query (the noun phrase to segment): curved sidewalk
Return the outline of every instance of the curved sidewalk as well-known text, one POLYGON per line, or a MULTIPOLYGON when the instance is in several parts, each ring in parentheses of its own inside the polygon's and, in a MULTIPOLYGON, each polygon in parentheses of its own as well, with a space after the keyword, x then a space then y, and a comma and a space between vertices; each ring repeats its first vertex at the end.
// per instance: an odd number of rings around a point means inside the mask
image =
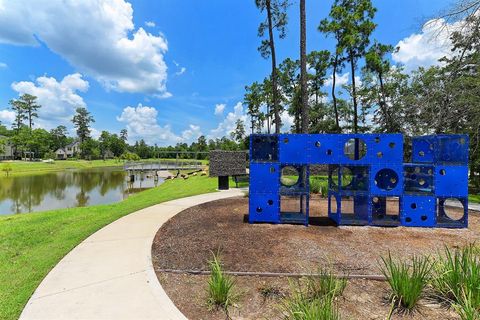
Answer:
POLYGON ((214 200, 242 195, 241 190, 234 189, 226 191, 217 192, 170 201, 146 208, 123 217, 108 225, 85 240, 64 257, 50 272, 35 291, 22 312, 20 319, 169 319, 186 319, 168 297, 159 283, 152 266, 151 247, 156 232, 167 220, 186 208, 214 200))

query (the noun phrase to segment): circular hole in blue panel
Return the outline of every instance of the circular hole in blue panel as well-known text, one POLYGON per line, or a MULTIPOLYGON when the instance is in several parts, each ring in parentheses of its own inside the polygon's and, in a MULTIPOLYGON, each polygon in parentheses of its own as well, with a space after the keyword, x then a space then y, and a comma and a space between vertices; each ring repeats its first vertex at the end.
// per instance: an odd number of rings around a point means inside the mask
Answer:
POLYGON ((261 213, 263 211, 261 207, 257 207, 256 210, 257 213, 261 213))
POLYGON ((406 217, 405 221, 408 223, 409 223, 413 220, 409 217, 406 217))
POLYGON ((330 149, 329 148, 326 152, 327 155, 332 155, 332 150, 330 149))
POLYGON ((315 145, 318 149, 321 145, 320 141, 316 141, 315 144, 315 145))
POLYGON ((367 149, 366 143, 362 139, 358 138, 352 138, 347 141, 344 146, 344 154, 351 160, 360 160, 366 155, 367 149))
POLYGON ((444 169, 440 169, 439 174, 440 172, 440 175, 444 176, 446 174, 446 170, 444 169))
POLYGON ((398 175, 394 170, 387 168, 385 168, 378 171, 375 176, 375 183, 378 188, 385 191, 389 191, 393 189, 397 186, 398 182, 398 175))
POLYGON ((268 202, 268 205, 272 206, 270 205, 273 205, 273 200, 269 199, 271 200, 268 200, 267 204, 268 202))
POLYGON ((427 220, 427 216, 426 215, 422 215, 421 218, 422 221, 426 221, 427 220))
POLYGON ((416 209, 417 207, 416 203, 413 203, 409 206, 413 209, 416 209))
POLYGON ((393 149, 395 147, 395 143, 394 142, 390 142, 389 145, 389 147, 393 149))

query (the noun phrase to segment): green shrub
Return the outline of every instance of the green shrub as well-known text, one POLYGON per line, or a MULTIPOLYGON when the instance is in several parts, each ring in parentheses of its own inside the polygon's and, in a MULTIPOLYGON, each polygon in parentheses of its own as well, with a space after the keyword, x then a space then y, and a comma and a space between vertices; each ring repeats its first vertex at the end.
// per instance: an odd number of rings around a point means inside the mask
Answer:
POLYGON ((452 252, 446 247, 444 255, 439 257, 435 262, 434 267, 434 275, 431 282, 432 286, 440 296, 446 300, 458 305, 464 305, 467 309, 471 306, 476 309, 480 309, 480 260, 476 249, 472 244, 466 247, 452 252))
POLYGON ((310 192, 313 193, 317 194, 320 193, 322 185, 321 181, 320 180, 315 178, 311 178, 310 181, 310 192))
POLYGON ((6 163, 4 164, 3 165, 1 170, 5 173, 5 175, 8 177, 11 172, 12 170, 13 172, 13 169, 10 163, 6 163))
POLYGON ((421 257, 412 257, 410 264, 404 261, 394 261, 389 251, 387 259, 382 257, 383 265, 381 268, 382 272, 387 279, 392 291, 390 298, 392 302, 392 307, 401 307, 409 311, 413 310, 422 295, 424 289, 427 284, 431 267, 431 263, 429 258, 421 257))
POLYGON ((224 274, 222 268, 220 260, 217 254, 213 254, 213 259, 208 262, 211 274, 208 283, 208 298, 207 303, 210 308, 218 308, 220 307, 227 311, 228 307, 234 304, 239 297, 235 291, 235 281, 229 276, 224 274))

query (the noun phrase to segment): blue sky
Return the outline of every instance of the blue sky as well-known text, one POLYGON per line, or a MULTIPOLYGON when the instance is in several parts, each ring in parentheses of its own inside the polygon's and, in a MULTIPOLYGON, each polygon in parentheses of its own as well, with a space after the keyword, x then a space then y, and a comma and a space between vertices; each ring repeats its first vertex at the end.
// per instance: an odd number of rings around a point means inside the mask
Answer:
MULTIPOLYGON (((128 128, 131 142, 141 138, 160 145, 194 141, 201 133, 210 138, 219 137, 229 133, 236 119, 247 119, 241 105, 245 85, 264 78, 270 71, 270 61, 262 59, 257 50, 260 41, 257 35, 258 25, 264 17, 256 8, 253 0, 167 1, 132 1, 116 0, 94 1, 35 1, 14 1, 0 0, 0 101, 0 122, 9 125, 13 115, 8 109, 8 101, 25 92, 37 95, 43 107, 36 125, 48 129, 61 124, 71 127, 69 121, 76 106, 86 106, 96 118, 93 135, 103 130, 118 132, 123 128, 128 128)), ((444 39, 428 40, 432 31, 421 27, 423 23, 449 5, 451 1, 444 0, 432 1, 426 0, 382 1, 373 1, 378 10, 375 19, 378 26, 373 37, 381 42, 401 46, 400 52, 392 58, 394 63, 403 63, 408 71, 420 65, 431 65, 444 54, 444 39)), ((319 21, 327 16, 332 2, 307 0, 307 50, 333 49, 333 41, 316 31, 319 21)), ((297 58, 299 37, 297 0, 290 8, 287 39, 277 41, 278 62, 287 57, 297 58)), ((348 76, 345 70, 340 74, 346 82, 348 76)))

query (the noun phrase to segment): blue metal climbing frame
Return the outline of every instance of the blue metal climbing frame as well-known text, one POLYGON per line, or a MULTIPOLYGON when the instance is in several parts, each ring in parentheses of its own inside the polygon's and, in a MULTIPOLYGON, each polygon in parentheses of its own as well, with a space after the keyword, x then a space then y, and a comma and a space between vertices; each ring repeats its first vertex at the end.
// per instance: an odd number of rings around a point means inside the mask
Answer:
POLYGON ((328 216, 339 225, 357 225, 464 228, 468 226, 468 151, 469 139, 467 135, 435 135, 412 138, 412 163, 404 163, 403 136, 399 134, 282 134, 276 135, 256 134, 250 136, 250 166, 249 223, 293 223, 309 225, 310 167, 314 165, 328 165, 328 216), (452 217, 446 210, 451 199, 457 199, 463 205, 463 215, 452 217))

